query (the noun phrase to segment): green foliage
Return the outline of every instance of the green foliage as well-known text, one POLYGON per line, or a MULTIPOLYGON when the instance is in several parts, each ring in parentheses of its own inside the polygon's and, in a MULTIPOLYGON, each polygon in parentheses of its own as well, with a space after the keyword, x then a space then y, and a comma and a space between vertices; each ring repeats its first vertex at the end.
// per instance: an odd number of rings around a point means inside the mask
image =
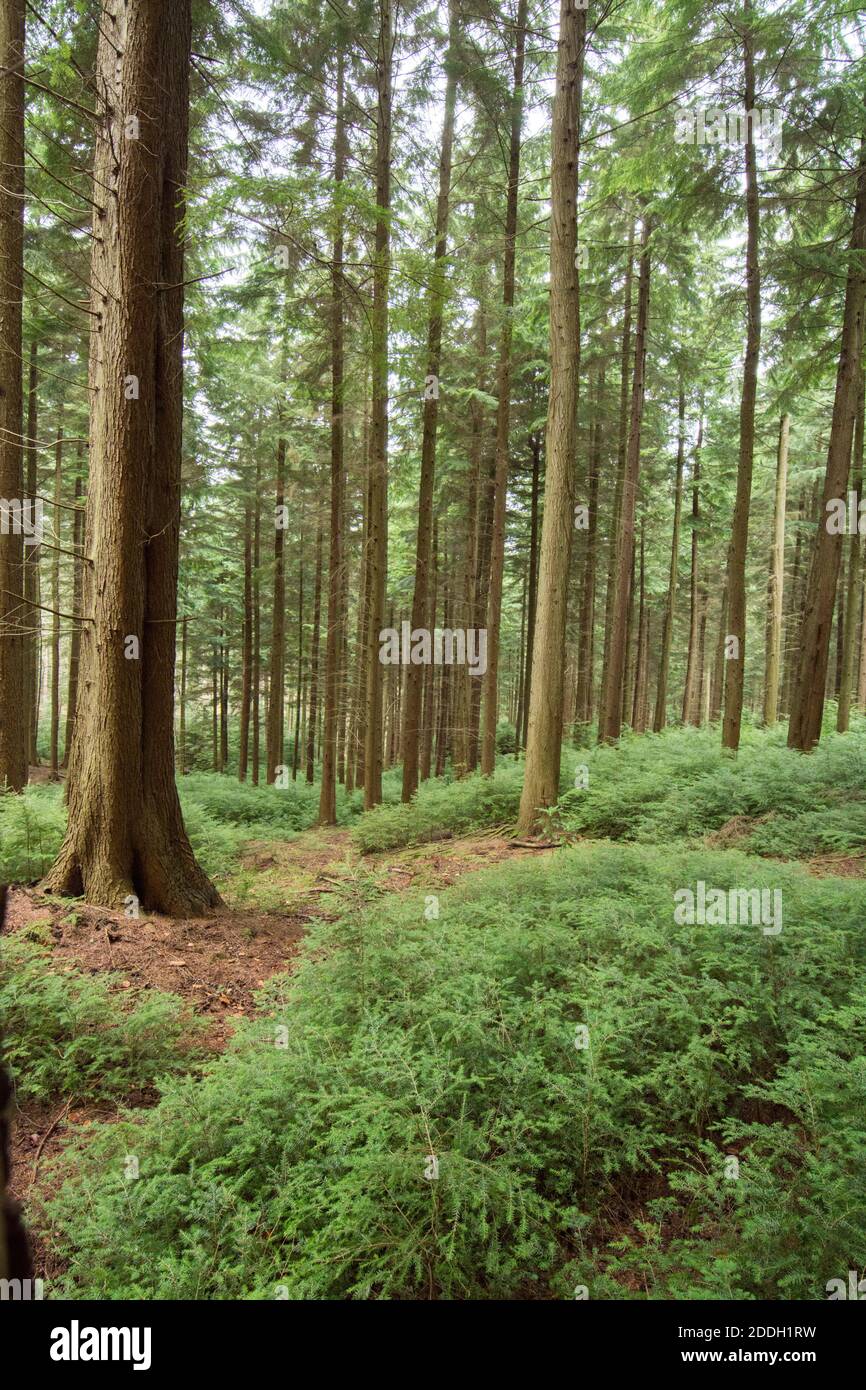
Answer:
POLYGON ((518 811, 524 768, 510 760, 501 762, 491 778, 475 774, 456 781, 433 779, 423 782, 410 803, 385 804, 367 813, 353 826, 352 835, 356 847, 363 853, 418 844, 512 821, 518 811))
POLYGON ((29 785, 21 795, 0 795, 0 881, 15 882, 32 882, 42 877, 50 866, 60 846, 65 828, 65 812, 61 799, 60 784, 29 785))
POLYGON ((862 1185, 866 1148, 862 1093, 866 1030, 862 884, 814 879, 797 869, 739 854, 601 844, 568 849, 466 878, 441 896, 439 918, 427 921, 420 895, 315 928, 296 974, 272 980, 261 997, 262 1012, 200 1079, 168 1079, 160 1106, 89 1134, 63 1161, 64 1185, 50 1209, 54 1237, 70 1268, 64 1291, 83 1297, 270 1298, 282 1285, 290 1298, 569 1298, 580 1283, 595 1297, 823 1297, 825 1283, 861 1260, 866 1208, 862 1185), (780 887, 784 898, 784 931, 772 939, 753 926, 704 927, 675 924, 672 894, 700 878, 714 886, 780 887), (122 1155, 140 1155, 141 1177, 132 1185, 122 1177, 122 1155), (724 1163, 732 1149, 740 1156, 741 1178, 726 1181, 724 1163), (428 1182, 429 1154, 439 1160, 439 1177, 428 1182), (588 1047, 575 1047, 580 1024, 588 1027, 588 1047))
POLYGON ((496 735, 496 749, 499 754, 514 754, 516 747, 516 730, 513 724, 507 720, 501 720, 497 726, 496 735))
POLYGON ((157 991, 119 990, 120 974, 90 976, 74 968, 61 973, 52 967, 50 951, 43 941, 18 934, 5 938, 0 961, 0 1030, 4 1037, 4 1055, 14 1075, 19 1098, 43 1100, 59 1094, 79 1099, 120 1097, 152 1084, 162 1074, 189 1068, 191 1044, 202 1026, 178 996, 157 991))

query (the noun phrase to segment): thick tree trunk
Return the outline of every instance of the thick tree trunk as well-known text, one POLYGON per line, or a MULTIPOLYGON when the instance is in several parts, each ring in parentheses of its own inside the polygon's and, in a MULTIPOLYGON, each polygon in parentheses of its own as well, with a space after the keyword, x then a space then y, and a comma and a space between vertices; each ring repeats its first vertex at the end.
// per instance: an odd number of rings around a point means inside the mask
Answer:
POLYGON ((531 831, 540 809, 554 804, 558 798, 564 695, 564 664, 570 560, 574 523, 574 461, 577 431, 577 401, 580 348, 579 284, 576 264, 577 231, 576 206, 580 137, 582 83, 586 34, 586 11, 576 8, 574 0, 561 0, 552 136, 550 285, 550 344, 551 376, 545 447, 545 503, 542 529, 537 609, 524 783, 518 824, 522 833, 531 831))
MULTIPOLYGON (((410 627, 414 631, 425 627, 430 563, 433 500, 436 463, 439 385, 443 310, 446 290, 446 257, 457 86, 456 48, 458 23, 458 0, 449 0, 449 32, 443 126, 439 165, 439 177, 433 264, 430 284, 427 347, 427 371, 424 394, 414 593, 410 627)), ((424 667, 420 664, 410 664, 406 669, 406 687, 403 717, 403 762, 402 801, 410 801, 418 785, 424 667)))
MULTIPOLYGON (((746 122, 745 164, 747 236, 746 255, 746 290, 747 328, 740 412, 739 454, 736 493, 727 567, 728 636, 736 637, 737 649, 725 663, 724 706, 722 746, 734 752, 739 746, 742 714, 746 647, 746 567, 754 451, 755 415, 761 336, 760 278, 758 252, 759 220, 759 199, 753 121, 750 115, 746 122)), ((745 111, 750 114, 755 108, 754 37, 750 28, 752 7, 751 0, 744 0, 744 13, 747 27, 743 37, 745 111)))
POLYGON ((511 370, 517 222, 521 141, 524 101, 524 71, 527 0, 518 0, 515 33, 514 75, 513 79, 503 267, 503 312, 497 375, 496 453, 493 498, 491 555, 487 601, 487 668, 483 678, 483 722, 481 740, 481 772, 486 775, 492 774, 495 766, 498 713, 498 677, 504 562, 509 449, 511 370))
POLYGON ((364 781, 364 807, 368 810, 382 801, 383 728, 382 724, 383 668, 379 658, 380 632, 383 626, 387 563, 388 413, 388 360, 390 249, 391 162, 393 64, 393 19, 392 0, 379 0, 379 29, 376 71, 378 96, 376 126, 376 216, 374 253, 371 360, 371 438, 368 535, 369 599, 367 621, 364 781))
POLYGON ((630 423, 616 551, 617 558, 606 683, 602 695, 598 733, 599 741, 617 740, 620 736, 623 713, 623 694, 627 654, 629 608, 632 595, 635 540, 635 512, 640 459, 640 445, 645 383, 646 345, 650 281, 650 219, 645 216, 642 226, 637 318, 630 423))
MULTIPOLYGON (((23 503, 22 299, 23 295, 24 123, 24 86, 25 0, 4 0, 0 8, 0 248, 0 498, 23 503)), ((24 541, 20 530, 6 524, 0 530, 0 790, 23 790, 28 774, 28 711, 25 701, 26 629, 29 614, 25 600, 24 541)))
POLYGON ((777 722, 781 663, 784 572, 784 549, 789 433, 790 419, 787 413, 781 416, 778 446, 774 508, 774 526, 768 587, 767 635, 765 672, 763 720, 766 726, 773 726, 777 722))
POLYGON ((667 702, 669 673, 678 584, 679 555, 685 447, 685 396, 681 382, 678 405, 678 440, 674 511, 668 591, 663 623, 657 690, 653 726, 654 732, 661 732, 667 724, 667 702))
POLYGON ((158 0, 107 0, 102 13, 96 79, 99 112, 94 182, 102 205, 95 212, 92 275, 95 306, 91 359, 92 412, 85 553, 92 559, 85 581, 78 724, 68 778, 68 826, 63 845, 44 886, 50 891, 84 896, 86 900, 115 908, 134 896, 148 909, 183 916, 205 913, 220 900, 195 860, 184 827, 175 783, 173 713, 180 504, 184 256, 179 232, 186 176, 191 0, 177 0, 168 8, 158 0), (140 138, 126 138, 124 112, 139 113, 140 138), (119 85, 125 98, 121 107, 115 100, 119 85))
POLYGON ((845 497, 858 399, 864 328, 863 322, 866 293, 866 270, 863 253, 866 248, 866 137, 860 144, 860 161, 844 307, 841 343, 821 511, 810 567, 800 645, 798 680, 789 724, 788 745, 805 752, 812 750, 820 737, 833 609, 843 542, 842 534, 831 534, 827 526, 829 502, 845 497))

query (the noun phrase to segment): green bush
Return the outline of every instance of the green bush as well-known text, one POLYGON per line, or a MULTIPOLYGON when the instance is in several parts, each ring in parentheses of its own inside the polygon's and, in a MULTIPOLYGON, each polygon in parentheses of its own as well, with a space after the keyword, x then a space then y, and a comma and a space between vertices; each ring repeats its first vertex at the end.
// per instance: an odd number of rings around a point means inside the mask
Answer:
POLYGON ((583 1283, 592 1297, 823 1298, 825 1282, 862 1263, 866 1227, 864 1078, 866 950, 863 885, 843 880, 816 881, 799 869, 733 853, 595 844, 469 876, 440 896, 438 917, 427 920, 424 897, 404 895, 370 913, 315 927, 297 973, 271 981, 261 997, 262 1012, 200 1079, 169 1079, 159 1107, 95 1131, 62 1161, 63 1186, 50 1207, 53 1238, 70 1271, 62 1289, 85 1298, 350 1298, 567 1298, 583 1283), (673 892, 701 879, 714 886, 782 889, 784 930, 771 938, 753 926, 703 927, 675 923, 673 892), (139 1154, 141 1177, 131 1185, 122 1176, 122 1155, 139 1154), (738 1182, 724 1176, 732 1149, 741 1163, 738 1182))
POLYGON ((58 1094, 81 1099, 121 1097, 151 1084, 162 1074, 189 1068, 190 1047, 202 1025, 178 996, 157 991, 119 990, 120 974, 91 976, 76 969, 60 972, 52 966, 50 951, 43 943, 18 934, 4 937, 0 962, 0 1031, 4 1038, 4 1056, 15 1078, 19 1098, 44 1100, 58 1094))
POLYGON ((352 827, 354 845, 363 853, 419 844, 513 821, 518 811, 523 778, 523 767, 508 759, 500 764, 491 778, 475 774, 460 780, 433 779, 423 782, 410 803, 383 805, 365 813, 352 827))
POLYGON ((52 863, 61 844, 65 828, 66 815, 62 800, 62 786, 58 783, 28 786, 22 795, 0 795, 0 882, 32 882, 42 877, 52 863))

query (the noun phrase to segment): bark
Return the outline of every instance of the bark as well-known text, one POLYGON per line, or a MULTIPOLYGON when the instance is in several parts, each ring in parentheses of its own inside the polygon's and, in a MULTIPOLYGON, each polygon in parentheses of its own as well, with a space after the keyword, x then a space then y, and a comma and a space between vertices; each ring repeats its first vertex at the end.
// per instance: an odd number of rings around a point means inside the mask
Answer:
POLYGON ((566 613, 574 519, 573 463, 576 445, 580 326, 578 273, 576 267, 576 211, 583 69, 586 34, 586 12, 575 8, 574 0, 561 0, 552 136, 550 285, 550 346, 551 376, 545 447, 545 502, 541 541, 537 609, 524 784, 520 803, 519 828, 527 834, 536 823, 539 809, 554 804, 558 798, 563 713, 566 613))
POLYGON ((52 608, 51 631, 50 715, 50 774, 52 780, 57 780, 59 773, 60 680, 60 573, 61 511, 63 430, 61 405, 60 422, 58 426, 55 448, 53 525, 54 533, 54 546, 51 552, 51 602, 52 608))
POLYGON ((767 637, 765 671, 763 720, 766 725, 772 726, 777 722, 781 663, 783 604, 785 519, 790 416, 783 414, 781 418, 778 445, 774 508, 774 527, 768 587, 767 637))
MULTIPOLYGON (((456 49, 458 26, 458 0, 449 0, 449 32, 443 126, 440 154, 438 193, 433 263, 430 288, 427 345, 427 380, 435 384, 435 388, 424 393, 415 577, 411 622, 412 631, 425 626, 430 565, 433 498, 436 463, 442 323, 446 289, 446 258, 457 87, 456 49)), ((410 801, 418 785, 424 666, 411 663, 406 669, 406 687, 403 717, 403 762, 402 801, 410 801)))
POLYGON ((318 706, 319 663, 321 608, 323 534, 321 521, 317 527, 313 620, 311 643, 309 704, 307 723, 306 768, 306 782, 311 785, 314 781, 315 761, 315 743, 317 731, 318 706))
POLYGON ((220 900, 195 860, 184 827, 175 783, 173 713, 180 504, 184 255, 179 230, 186 176, 191 17, 189 0, 166 7, 158 0, 139 0, 131 6, 108 0, 103 8, 96 74, 98 113, 94 182, 102 202, 94 217, 92 281, 97 314, 92 322, 90 460, 84 551, 91 559, 85 585, 78 723, 68 778, 68 828, 59 855, 44 884, 49 891, 82 895, 89 901, 116 908, 134 894, 146 909, 184 917, 204 913, 220 900), (125 110, 139 113, 140 139, 125 139, 125 110), (128 658, 130 635, 139 639, 139 659, 128 658), (138 378, 138 398, 130 396, 128 376, 138 378), (115 103, 119 77, 124 107, 115 103))
POLYGON ((82 465, 81 448, 79 444, 78 461, 74 489, 74 502, 72 547, 76 557, 73 561, 73 591, 71 611, 74 619, 70 638, 67 707, 63 766, 68 767, 75 730, 80 662, 83 572, 83 561, 80 557, 83 545, 83 509, 81 509, 82 489, 81 469, 82 465))
POLYGON ((483 678, 483 722, 481 742, 481 772, 490 776, 495 768, 498 712, 498 677, 504 562, 509 449, 511 370, 517 222, 521 142, 524 102, 524 72, 527 0, 518 0, 515 40, 503 265, 503 312, 497 375, 496 449, 493 497, 491 556, 487 604, 487 668, 483 678))
POLYGON ((603 365, 598 376, 595 417, 590 450, 588 503, 589 519, 582 573, 577 661, 577 680, 575 704, 575 740, 583 741, 592 718, 593 701, 596 573, 597 561, 597 519, 599 482, 601 465, 604 371, 603 365))
POLYGON ((633 705, 631 723, 635 733, 646 733, 648 721, 648 664, 649 652, 648 629, 648 615, 645 588, 645 548, 644 523, 642 518, 641 527, 639 585, 639 608, 633 705))
MULTIPOLYGON (((860 533, 858 524, 849 540, 848 574, 837 717, 837 732, 846 732, 849 728, 851 704, 855 673, 858 619, 860 611, 860 593, 862 586, 860 533)), ((859 507, 863 489, 864 447, 864 386, 866 375, 861 368, 857 399, 857 410, 852 461, 852 489, 856 497, 857 515, 859 520, 859 507)))
MULTIPOLYGON (((425 669, 424 696, 424 713, 422 725, 422 734, 420 764, 420 776, 422 781, 429 779, 431 771, 433 740, 435 724, 435 668, 431 662, 425 669)), ((438 520, 434 517, 433 525, 431 577, 429 589, 429 615, 427 621, 428 628, 431 632, 435 629, 438 594, 438 520)))
POLYGON ((260 764, 260 684, 261 662, 261 615, 259 570, 260 560, 260 531, 261 527, 259 490, 260 486, 260 465, 257 459, 256 468, 256 487, 254 509, 253 536, 253 569, 252 592, 253 614, 252 649, 252 785, 259 786, 260 764))
POLYGON ((379 635, 383 624, 387 562, 388 406, 388 298, 390 270, 391 151, 393 76, 393 0, 379 0, 379 31, 376 69, 377 87, 376 152, 376 218, 374 248, 371 365, 371 439, 368 538, 369 600, 367 621, 364 781, 364 809, 369 809, 382 802, 383 729, 382 720, 383 669, 379 659, 379 635))
POLYGON ((866 292, 866 148, 866 136, 860 144, 860 162, 846 288, 841 341, 821 513, 812 554, 801 635, 797 686, 789 724, 788 745, 805 752, 812 750, 820 737, 833 608, 843 544, 842 534, 831 534, 827 527, 828 505, 834 498, 843 498, 847 484, 858 397, 863 340, 863 321, 866 292))
POLYGON ((605 673, 606 683, 602 695, 598 734, 599 741, 617 740, 622 726, 624 680, 627 654, 628 618, 631 596, 635 541, 635 511, 640 459, 640 444, 645 384, 646 340, 649 303, 650 271, 650 219, 645 216, 642 226, 637 317, 630 422, 616 550, 617 558, 614 597, 611 614, 608 665, 605 673))
POLYGON ((692 475, 691 550, 690 579, 690 620, 687 661, 682 712, 683 724, 699 725, 701 718, 701 686, 703 675, 703 652, 701 648, 701 632, 706 620, 706 595, 702 591, 700 583, 699 544, 700 504, 700 466, 703 437, 703 402, 702 398, 692 475))
MULTIPOLYGON (((23 501, 22 299, 23 295, 24 86, 25 0, 4 0, 0 8, 0 254, 0 472, 0 496, 8 501, 23 501)), ((28 725, 25 691, 27 605, 21 601, 25 591, 23 535, 10 525, 0 530, 0 790, 21 791, 28 776, 28 725)))
POLYGON ((344 391, 344 301, 343 297, 344 223, 342 193, 348 152, 345 131, 345 60, 342 45, 337 55, 336 118, 334 145, 334 229, 331 272, 331 339, 330 514, 327 631, 326 636, 321 786, 318 819, 321 824, 336 824, 336 781, 339 774, 337 744, 341 691, 339 666, 345 640, 347 618, 344 587, 343 526, 345 491, 343 395, 344 391))
POLYGON ((525 749, 527 739, 529 706, 532 682, 532 660, 537 604, 538 552, 542 436, 537 432, 531 437, 532 461, 532 483, 530 513, 530 541, 527 607, 527 639, 526 643, 522 725, 519 731, 519 742, 525 749))
POLYGON ((634 265, 635 219, 631 217, 629 227, 624 294, 624 310, 620 365, 620 391, 617 466, 611 520, 605 600, 604 641, 602 661, 601 700, 599 712, 599 726, 605 721, 603 701, 608 682, 607 674, 609 662, 613 607, 618 569, 617 549, 619 533, 628 438, 629 412, 629 389, 632 370, 632 292, 634 265))
POLYGON ((713 664, 710 697, 709 716, 710 722, 717 722, 721 714, 725 675, 725 641, 727 629, 728 607, 727 583, 725 583, 721 595, 719 615, 719 625, 713 664))
MULTIPOLYGON (((36 544, 24 546, 24 591, 28 601, 27 620, 28 633, 25 660, 25 717, 27 721, 27 745, 29 762, 35 765, 38 761, 37 747, 41 624, 39 559, 41 547, 36 544)), ((35 339, 31 342, 29 361, 27 428, 27 477, 26 496, 33 501, 38 490, 38 468, 37 451, 38 429, 38 379, 37 346, 35 339)), ((75 516, 83 520, 83 510, 75 516)))
MULTIPOLYGON (((736 493, 727 567, 728 634, 737 638, 738 652, 725 663, 724 700, 722 746, 734 752, 739 746, 742 714, 746 647, 746 567, 754 451, 755 415, 761 336, 760 276, 758 254, 759 218, 759 199, 753 121, 747 118, 745 158, 747 238, 746 253, 746 292, 747 326, 740 411, 739 454, 736 493)), ((754 38, 750 27, 752 0, 744 0, 744 12, 747 26, 743 38, 745 112, 752 112, 755 107, 754 38)))
POLYGON ((285 474, 286 442, 282 436, 278 441, 276 464, 273 599, 269 671, 269 693, 266 723, 266 780, 269 785, 275 783, 277 766, 283 765, 283 711, 285 656, 285 564, 284 554, 285 530, 275 522, 283 517, 281 510, 285 504, 285 474))
POLYGON ((244 558, 243 587, 242 668, 242 678, 239 741, 238 777, 241 782, 246 780, 248 772, 252 677, 252 649, 253 645, 252 622, 252 531, 251 505, 247 498, 244 510, 243 550, 244 558))
POLYGON ((685 443, 685 396, 681 382, 679 391, 678 416, 679 422, 675 490, 674 514, 671 547, 671 558, 667 598, 663 622, 656 701, 653 724, 654 732, 661 732, 667 724, 667 703, 669 672, 678 585, 679 551, 681 522, 685 443))

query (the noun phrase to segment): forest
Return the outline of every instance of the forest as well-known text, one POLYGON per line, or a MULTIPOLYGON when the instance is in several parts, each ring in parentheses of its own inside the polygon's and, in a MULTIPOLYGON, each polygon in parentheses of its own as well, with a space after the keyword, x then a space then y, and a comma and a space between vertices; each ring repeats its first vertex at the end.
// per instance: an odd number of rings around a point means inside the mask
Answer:
POLYGON ((866 1296, 866 355, 866 14, 840 0, 0 0, 0 855, 2 1094, 0 1297, 104 1301, 823 1301, 866 1296))

